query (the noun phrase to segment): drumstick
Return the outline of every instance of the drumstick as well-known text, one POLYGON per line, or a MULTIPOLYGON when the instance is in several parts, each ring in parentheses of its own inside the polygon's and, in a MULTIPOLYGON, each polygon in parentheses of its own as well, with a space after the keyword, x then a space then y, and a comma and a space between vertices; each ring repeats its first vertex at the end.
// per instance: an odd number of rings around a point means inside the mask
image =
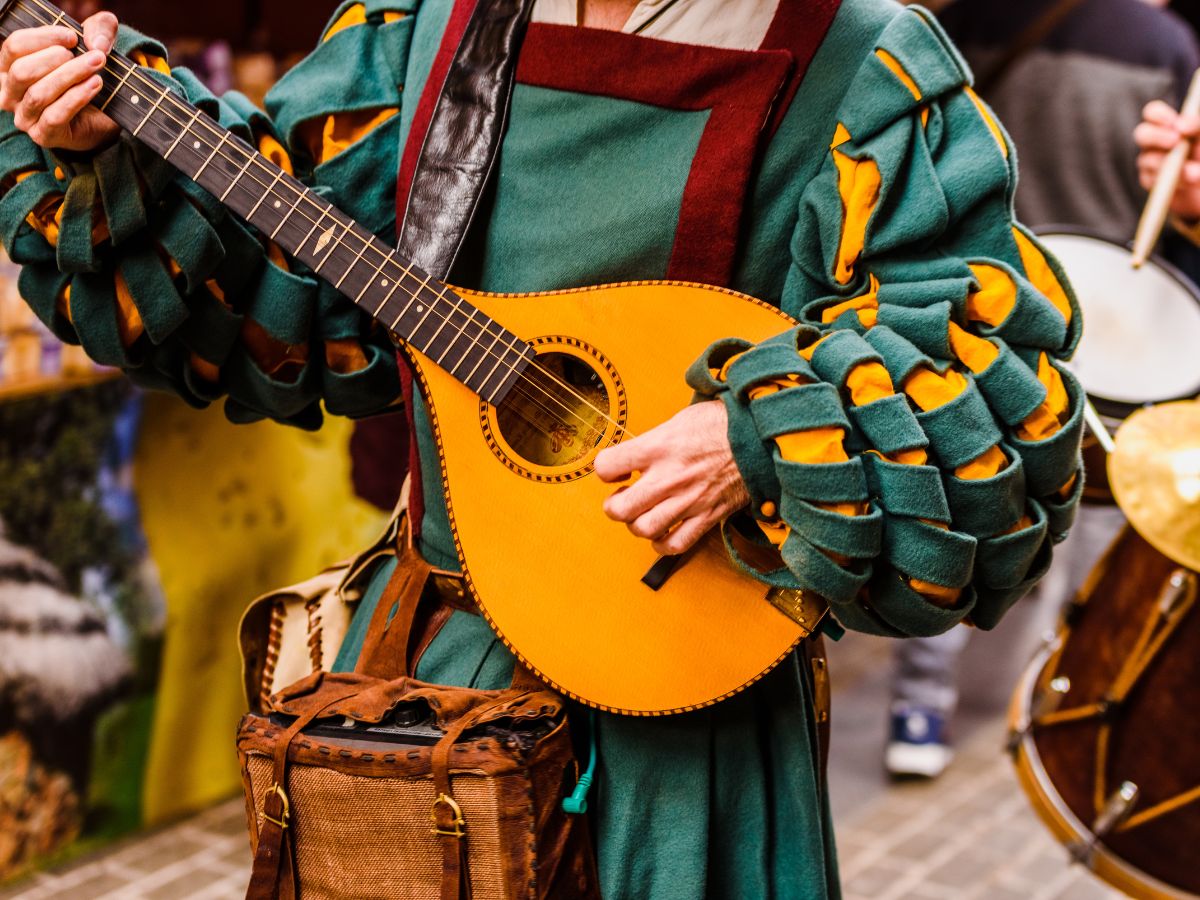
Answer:
POLYGON ((1088 427, 1106 454, 1111 455, 1115 450, 1115 444, 1111 435, 1104 424, 1099 414, 1090 401, 1085 399, 1084 416, 1088 427))
MULTIPOLYGON (((1168 216, 1171 202, 1194 141, 1190 138, 1184 138, 1172 149, 1164 161, 1148 198, 1138 225, 1132 252, 1132 265, 1136 270, 1147 261, 1158 241, 1168 216)), ((1200 116, 1200 69, 1193 77, 1187 96, 1180 111, 1180 116, 1200 116)))

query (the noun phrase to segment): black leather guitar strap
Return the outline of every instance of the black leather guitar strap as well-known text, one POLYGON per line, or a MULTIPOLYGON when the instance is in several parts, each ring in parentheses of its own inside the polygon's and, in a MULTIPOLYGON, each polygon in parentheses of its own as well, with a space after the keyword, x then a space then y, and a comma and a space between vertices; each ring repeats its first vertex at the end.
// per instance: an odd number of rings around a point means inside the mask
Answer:
POLYGON ((478 0, 445 80, 418 159, 397 245, 402 258, 414 260, 421 268, 438 279, 447 278, 462 247, 484 192, 496 166, 508 117, 518 55, 533 6, 533 0, 478 0))

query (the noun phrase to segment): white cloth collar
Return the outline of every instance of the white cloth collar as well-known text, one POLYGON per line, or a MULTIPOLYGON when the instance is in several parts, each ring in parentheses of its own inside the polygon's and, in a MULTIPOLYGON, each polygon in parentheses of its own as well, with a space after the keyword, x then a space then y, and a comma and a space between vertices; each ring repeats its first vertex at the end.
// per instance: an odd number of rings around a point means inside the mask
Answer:
MULTIPOLYGON (((757 50, 761 45, 775 16, 780 0, 641 0, 622 29, 626 33, 639 33, 643 36, 663 40, 739 50, 757 50)), ((533 22, 577 26, 577 0, 537 0, 533 13, 533 22)))

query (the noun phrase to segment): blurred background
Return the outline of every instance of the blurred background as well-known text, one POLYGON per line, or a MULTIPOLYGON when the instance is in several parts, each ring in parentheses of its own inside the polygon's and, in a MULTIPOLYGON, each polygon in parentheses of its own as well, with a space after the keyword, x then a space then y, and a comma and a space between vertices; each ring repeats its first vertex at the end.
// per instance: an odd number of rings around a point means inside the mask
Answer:
MULTIPOLYGON (((271 424, 232 427, 218 408, 198 413, 169 397, 142 393, 53 339, 18 297, 16 268, 0 258, 0 898, 91 897, 148 898, 242 896, 249 867, 233 733, 243 707, 236 630, 245 604, 266 590, 298 581, 365 546, 386 518, 387 492, 355 484, 351 446, 372 446, 373 436, 335 418, 313 435, 271 424)), ((897 657, 887 641, 851 635, 830 650, 835 697, 831 790, 848 898, 1085 898, 1117 895, 1076 867, 1036 820, 1004 754, 1004 711, 1022 668, 1120 522, 1101 511, 1081 548, 1067 553, 1046 589, 1028 600, 993 634, 956 633, 947 641, 897 657)), ((1019 210, 1030 225, 1108 225, 1114 241, 1127 241, 1144 195, 1136 183, 1132 135, 1143 102, 1159 96, 1176 104, 1200 58, 1196 40, 1200 0, 1167 4, 1136 0, 1085 0, 1042 45, 1022 55, 984 94, 1010 128, 1023 163, 1019 210), (1122 185, 1113 209, 1078 209, 1061 173, 1102 170, 1095 178, 1122 185), (1103 82, 1103 103, 1088 105, 1078 80, 1117 67, 1129 78, 1103 82), (1111 16, 1154 9, 1142 35, 1122 32, 1111 16), (1116 49, 1095 38, 1096 23, 1122 39, 1116 49), (1047 109, 1046 93, 1069 99, 1071 111, 1047 109), (1098 68, 1075 68, 1082 55, 1098 68)), ((257 101, 314 44, 336 3, 208 0, 202 9, 155 0, 64 3, 79 19, 103 7, 169 45, 173 64, 191 66, 215 91, 238 89, 257 101)), ((931 2, 978 72, 990 68, 1027 23, 1055 4, 1038 0, 931 2)), ((1188 276, 1196 271, 1193 246, 1174 237, 1162 249, 1188 276)), ((404 464, 404 446, 384 441, 382 454, 404 464)))

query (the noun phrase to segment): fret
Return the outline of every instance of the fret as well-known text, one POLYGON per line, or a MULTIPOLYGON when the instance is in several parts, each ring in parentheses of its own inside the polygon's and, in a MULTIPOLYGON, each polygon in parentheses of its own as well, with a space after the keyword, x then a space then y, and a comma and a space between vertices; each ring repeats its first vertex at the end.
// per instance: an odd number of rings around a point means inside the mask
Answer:
MULTIPOLYGON (((457 369, 468 359, 472 349, 481 347, 477 337, 473 337, 468 333, 467 329, 473 321, 476 310, 472 307, 465 323, 459 330, 459 337, 466 337, 470 344, 467 348, 460 356, 458 360, 451 369, 450 373, 458 378, 457 369)), ((452 340, 450 346, 453 347, 455 341, 452 340)), ((480 335, 484 334, 481 328, 480 335)), ((464 381, 467 379, 459 379, 464 381)))
MULTIPOLYGON (((398 327, 400 322, 408 313, 413 304, 419 297, 419 293, 405 288, 409 295, 409 299, 401 313, 393 323, 391 328, 394 330, 398 327)), ((409 275, 411 271, 411 265, 406 269, 405 276, 409 275)))
POLYGON ((286 173, 280 168, 276 173, 274 179, 247 215, 247 219, 252 221, 262 205, 265 201, 273 192, 283 178, 286 173))
MULTIPOLYGON (((363 288, 355 298, 355 303, 361 305, 362 298, 375 283, 375 281, 382 273, 387 264, 393 260, 392 254, 390 252, 381 259, 379 267, 375 270, 367 281, 363 288)), ((379 285, 382 287, 388 287, 387 279, 379 285)))
MULTIPOLYGON (((451 312, 447 311, 443 318, 442 323, 426 343, 431 348, 446 326, 451 320, 451 312)), ((435 301, 435 303, 444 303, 446 290, 444 287, 442 291, 435 301)), ((453 345, 454 339, 452 338, 445 351, 448 352, 453 345)), ((461 301, 461 298, 455 302, 454 311, 459 311, 458 305, 461 301)))
POLYGON ((521 376, 530 363, 525 354, 516 347, 517 337, 513 334, 508 340, 510 344, 509 350, 515 351, 515 358, 507 354, 499 359, 493 372, 498 372, 500 378, 494 387, 489 389, 487 385, 491 378, 481 384, 479 391, 480 394, 491 398, 490 402, 499 404, 510 391, 513 383, 521 376))
MULTIPOLYGON (((408 314, 414 303, 419 303, 422 299, 420 295, 420 288, 414 291, 408 288, 404 289, 409 292, 410 298, 397 319, 393 324, 393 329, 399 326, 400 321, 408 314)), ((424 305, 417 305, 417 313, 425 312, 424 305)), ((416 328, 410 330, 411 334, 415 335, 416 328)), ((417 327, 425 321, 422 318, 417 327)))
POLYGON ((516 336, 512 336, 508 342, 508 346, 506 346, 502 352, 496 354, 496 361, 486 376, 481 383, 481 386, 486 386, 491 380, 496 373, 501 364, 507 361, 508 354, 515 349, 513 342, 516 336))
POLYGON ((169 160, 172 152, 177 148, 180 143, 190 132, 199 119, 202 114, 200 110, 196 109, 188 123, 184 126, 182 131, 176 137, 164 153, 163 158, 169 160))
POLYGON ((224 132, 208 158, 203 162, 200 168, 193 177, 196 180, 198 180, 212 161, 217 155, 228 140, 230 136, 230 132, 224 132))
MULTIPOLYGON (((320 215, 314 222, 312 227, 301 242, 297 246, 298 251, 303 250, 304 246, 321 225, 325 218, 333 207, 330 205, 326 210, 322 211, 320 215)), ((294 212, 298 206, 300 200, 304 198, 303 193, 298 196, 297 201, 293 206, 291 212, 294 212)))
MULTIPOLYGON (((302 190, 297 193, 296 198, 291 205, 287 213, 284 214, 280 222, 272 232, 270 238, 274 241, 289 219, 296 211, 300 203, 305 198, 305 194, 302 190)), ((306 236, 304 241, 300 246, 309 238, 306 236)))
POLYGON ((100 107, 100 111, 105 111, 115 98, 116 99, 120 91, 125 85, 130 77, 136 72, 136 67, 130 66, 117 84, 112 90, 108 97, 100 107))
MULTIPOLYGON (((158 111, 162 102, 170 96, 170 92, 163 88, 161 95, 153 103, 140 123, 133 130, 134 136, 139 136, 141 131, 148 122, 154 113, 158 111)), ((134 95, 130 101, 136 103, 138 95, 134 95)))
POLYGON ((319 273, 329 261, 339 246, 344 247, 343 239, 352 232, 350 227, 338 221, 336 217, 332 217, 335 224, 321 234, 316 243, 314 251, 314 256, 328 246, 324 259, 314 264, 314 269, 319 273), (344 230, 341 237, 336 236, 336 231, 340 224, 344 230))
POLYGON ((250 166, 256 160, 253 154, 247 156, 246 161, 237 174, 232 180, 229 185, 220 196, 219 199, 224 202, 237 184, 239 180, 243 177, 250 166))
POLYGON ((393 283, 382 301, 372 314, 374 318, 379 318, 384 308, 390 301, 395 293, 400 287, 402 282, 402 278, 393 283))
MULTIPOLYGON (((416 338, 420 329, 424 324, 434 307, 425 300, 418 306, 416 311, 423 314, 417 324, 411 329, 410 333, 416 338)), ((421 300, 421 294, 428 284, 431 276, 426 276, 425 280, 414 292, 414 300, 421 300)))
MULTIPOLYGON (((499 339, 500 335, 494 335, 492 342, 480 357, 474 368, 467 374, 464 380, 469 383, 474 377, 489 354, 493 352, 499 339)), ((485 322, 484 329, 484 334, 490 334, 485 322)), ((473 319, 474 311, 471 315, 473 319)))
MULTIPOLYGON (((370 242, 363 241, 363 246, 348 266, 346 270, 334 285, 334 287, 340 290, 342 285, 353 269, 359 262, 370 247, 370 242)), ((368 288, 374 278, 373 274, 367 284, 368 288)))

